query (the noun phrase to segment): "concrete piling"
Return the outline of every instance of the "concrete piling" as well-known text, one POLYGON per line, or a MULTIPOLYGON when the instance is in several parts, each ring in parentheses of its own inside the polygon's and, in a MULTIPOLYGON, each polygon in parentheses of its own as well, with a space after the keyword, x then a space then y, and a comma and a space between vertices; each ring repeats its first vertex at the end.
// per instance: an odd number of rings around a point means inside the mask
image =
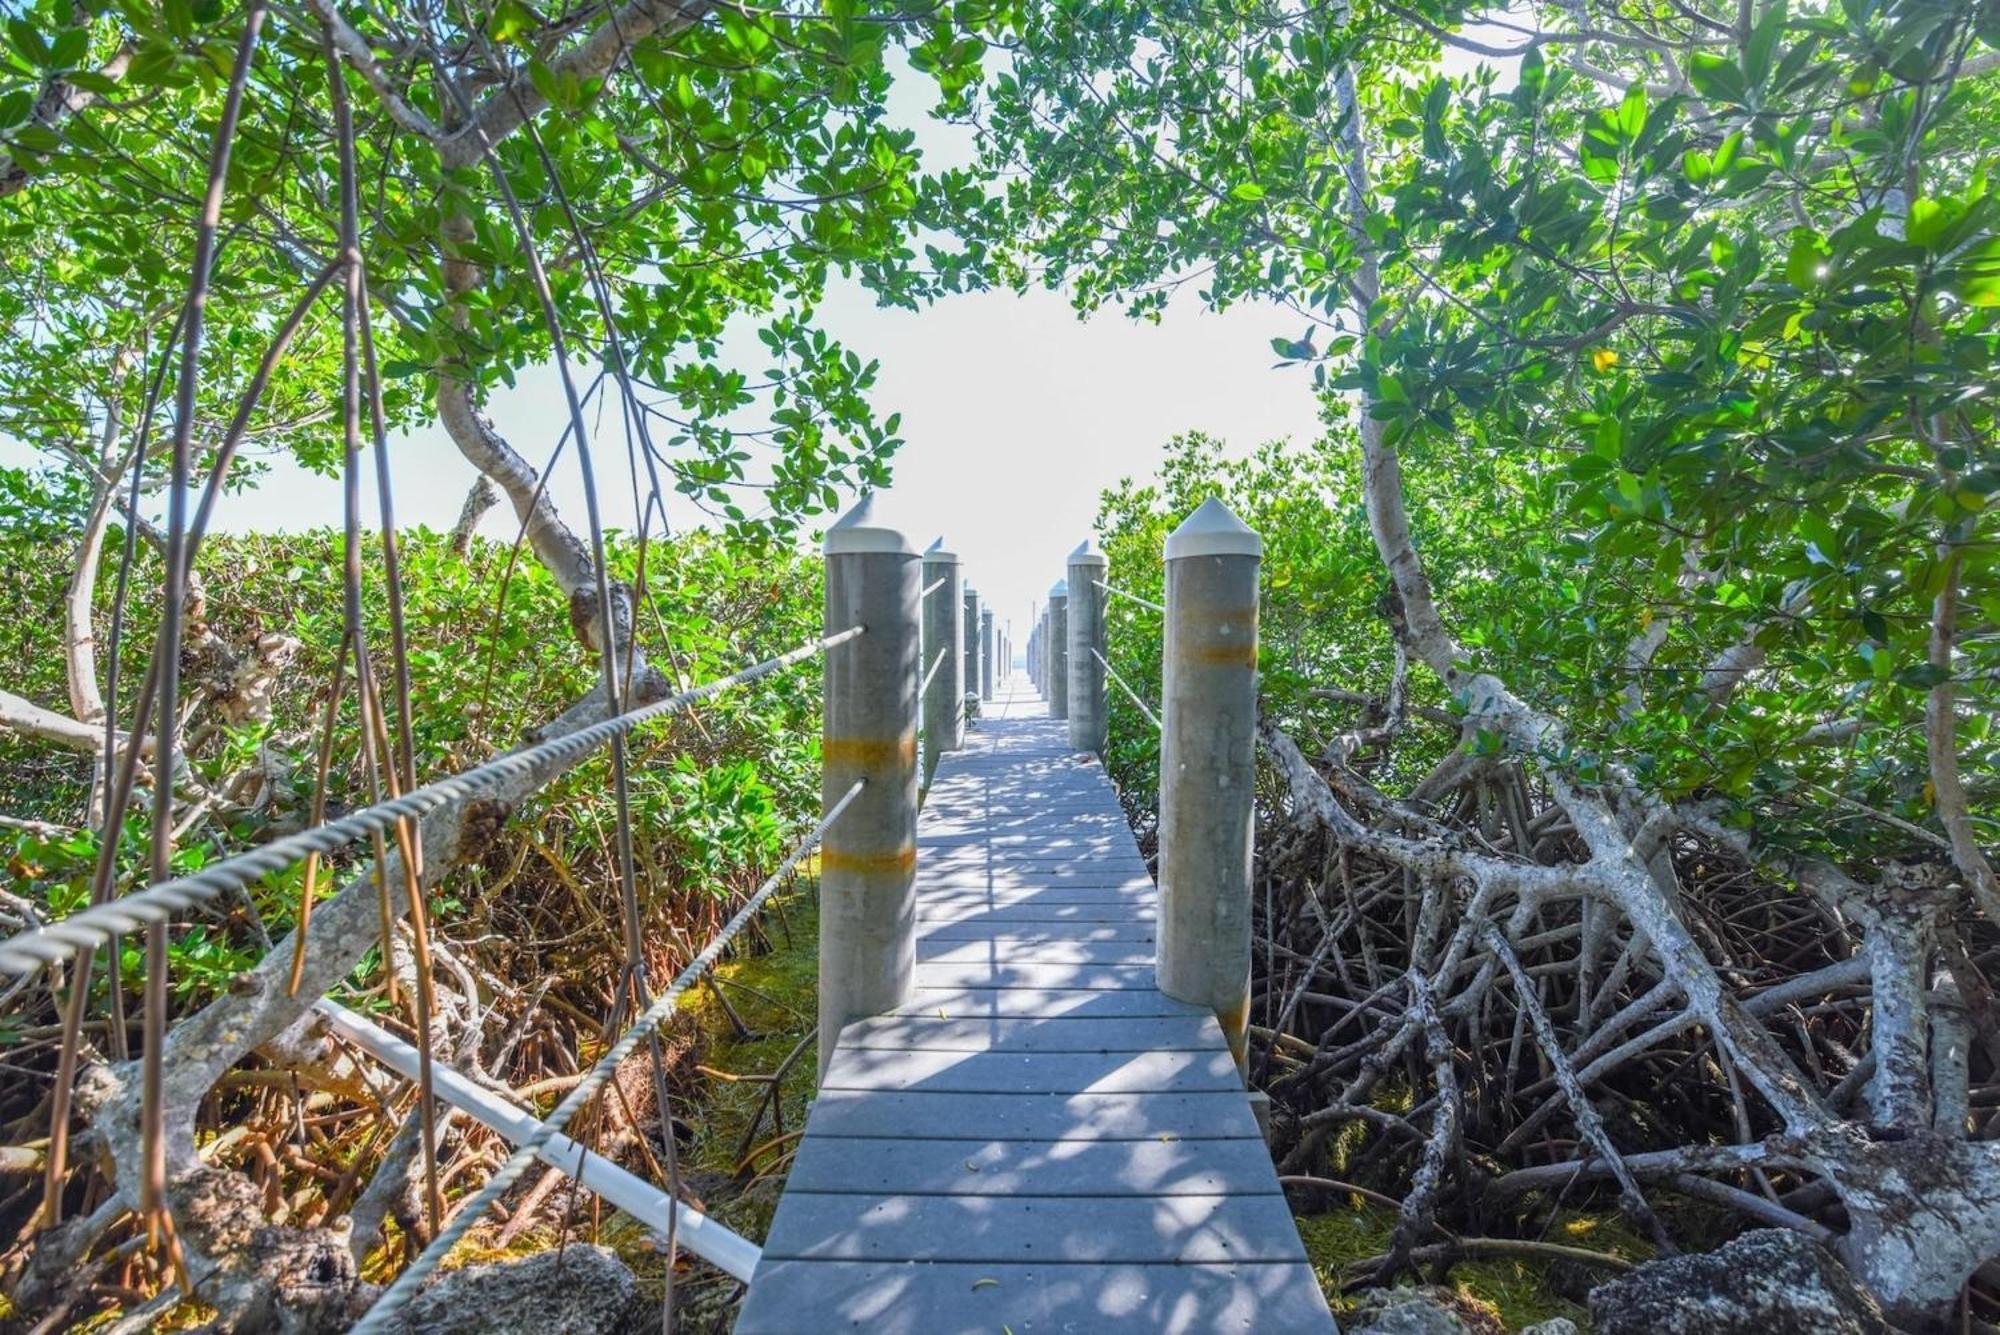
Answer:
POLYGON ((825 834, 821 848, 818 1064, 823 1078, 844 1024, 894 1008, 908 1000, 914 975, 918 690, 922 672, 919 616, 922 562, 906 536, 879 517, 872 496, 865 497, 829 529, 825 541, 825 628, 830 635, 859 624, 865 633, 828 650, 824 665, 822 811, 831 809, 859 779, 863 789, 825 834))
POLYGON ((1048 697, 1050 717, 1061 719, 1068 718, 1068 588, 1066 580, 1060 580, 1051 587, 1049 596, 1048 671, 1049 685, 1045 693, 1048 697))
POLYGON ((995 656, 996 643, 995 638, 994 613, 990 608, 982 608, 980 616, 981 656, 981 670, 979 688, 982 699, 989 700, 993 697, 996 671, 995 656))
POLYGON ((1049 672, 1050 655, 1049 644, 1049 611, 1045 604, 1041 616, 1038 629, 1038 690, 1045 702, 1050 698, 1049 672))
POLYGON ((1108 568, 1108 560, 1088 539, 1069 555, 1067 571, 1067 700, 1071 750, 1102 756, 1109 737, 1105 667, 1099 656, 1106 653, 1105 615, 1107 595, 1101 587, 1108 568))
POLYGON ((922 699, 922 725, 925 738, 923 784, 927 790, 942 753, 963 748, 964 739, 962 626, 957 612, 962 598, 962 574, 958 555, 943 548, 941 539, 923 554, 921 587, 928 588, 942 580, 942 584, 922 601, 922 648, 923 670, 928 673, 940 650, 947 655, 943 664, 937 668, 922 699))
POLYGON ((967 718, 976 718, 979 712, 980 668, 980 610, 982 601, 977 590, 968 585, 964 590, 963 603, 963 695, 967 718))
POLYGON ((1163 668, 1159 883, 1161 903, 1155 954, 1159 987, 1172 997, 1214 1009, 1241 1068, 1245 1068, 1251 951, 1251 876, 1261 538, 1213 497, 1189 516, 1166 541, 1166 605, 1163 668))

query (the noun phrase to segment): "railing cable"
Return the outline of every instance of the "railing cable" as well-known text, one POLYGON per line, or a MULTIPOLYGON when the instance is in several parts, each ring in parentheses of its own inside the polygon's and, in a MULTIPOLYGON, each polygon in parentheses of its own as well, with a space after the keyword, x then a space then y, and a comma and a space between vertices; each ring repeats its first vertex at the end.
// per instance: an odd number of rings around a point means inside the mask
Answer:
POLYGON ((1118 686, 1156 729, 1163 731, 1161 720, 1140 696, 1117 672, 1099 651, 1093 646, 1090 652, 1104 668, 1109 679, 1118 686))
POLYGON ((923 589, 920 595, 920 600, 928 597, 949 582, 949 575, 939 578, 923 589))
POLYGON ((1104 581, 1095 580, 1091 581, 1099 588, 1116 597, 1122 598, 1155 611, 1164 615, 1167 609, 1161 604, 1110 585, 1104 581))
POLYGON ((190 875, 161 882, 127 896, 82 911, 60 922, 19 934, 0 945, 0 973, 27 974, 82 949, 98 947, 145 924, 167 921, 182 910, 240 890, 315 853, 324 855, 392 826, 401 818, 422 816, 451 802, 471 796, 487 785, 524 774, 545 763, 574 761, 641 724, 771 674, 861 635, 865 628, 857 626, 823 638, 720 679, 503 755, 473 768, 232 857, 190 875))
POLYGON ((865 782, 857 780, 700 953, 687 963, 667 988, 552 1111, 535 1132, 524 1139, 489 1180, 452 1218, 352 1329, 352 1335, 390 1330, 397 1313, 462 1237, 482 1219, 492 1205, 519 1180, 547 1142, 558 1133, 648 1035, 673 1014, 684 992, 716 963, 722 951, 860 793, 865 782))

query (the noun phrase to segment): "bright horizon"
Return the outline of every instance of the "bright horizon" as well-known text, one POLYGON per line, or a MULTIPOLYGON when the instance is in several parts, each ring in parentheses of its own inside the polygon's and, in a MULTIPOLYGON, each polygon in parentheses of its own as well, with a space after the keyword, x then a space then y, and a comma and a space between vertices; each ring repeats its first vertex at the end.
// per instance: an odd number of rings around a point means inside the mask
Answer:
MULTIPOLYGON (((1307 374, 1272 370, 1271 336, 1299 334, 1297 318, 1248 307, 1217 315, 1183 304, 1156 327, 1108 311, 1080 322, 1059 293, 987 293, 953 298, 920 312, 876 310, 857 287, 834 295, 821 315, 843 342, 882 362, 875 402, 882 416, 900 411, 905 447, 894 456, 885 509, 920 549, 939 537, 961 557, 965 576, 1024 643, 1031 611, 1063 573, 1066 554, 1091 533, 1101 493, 1125 477, 1150 478, 1173 434, 1198 429, 1222 438, 1237 455, 1280 436, 1305 441, 1317 432, 1317 407, 1307 374)), ((448 529, 456 520, 475 474, 440 427, 430 425, 391 444, 398 525, 448 529)), ((260 485, 219 502, 214 525, 221 531, 295 530, 340 523, 340 482, 275 458, 260 485)), ((540 367, 494 396, 486 408, 508 440, 539 468, 569 419, 552 367, 540 367)), ((589 415, 605 527, 630 532, 637 527, 621 435, 589 415)), ((581 534, 585 523, 584 494, 573 451, 566 451, 549 486, 561 514, 581 534)), ((482 536, 510 543, 518 528, 511 506, 501 503, 478 526, 482 536)), ((687 498, 673 495, 668 513, 678 532, 701 519, 687 498)), ((367 465, 361 489, 373 516, 373 465, 367 465)))

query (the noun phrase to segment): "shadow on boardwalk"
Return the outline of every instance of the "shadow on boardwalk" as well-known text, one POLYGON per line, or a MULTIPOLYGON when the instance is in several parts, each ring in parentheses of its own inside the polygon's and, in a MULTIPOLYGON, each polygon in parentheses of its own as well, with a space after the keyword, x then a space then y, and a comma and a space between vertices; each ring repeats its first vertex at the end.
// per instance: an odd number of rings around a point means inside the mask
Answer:
POLYGON ((1333 1327, 1219 1027, 1210 1013, 1161 994, 1153 979, 1155 889, 1100 765, 1068 751, 1066 730, 1032 694, 1003 695, 961 751, 943 757, 919 823, 916 989, 906 1007, 846 1027, 814 1107, 738 1325, 739 1333, 852 1329, 927 1335, 955 1331, 1331 1331, 1333 1327))

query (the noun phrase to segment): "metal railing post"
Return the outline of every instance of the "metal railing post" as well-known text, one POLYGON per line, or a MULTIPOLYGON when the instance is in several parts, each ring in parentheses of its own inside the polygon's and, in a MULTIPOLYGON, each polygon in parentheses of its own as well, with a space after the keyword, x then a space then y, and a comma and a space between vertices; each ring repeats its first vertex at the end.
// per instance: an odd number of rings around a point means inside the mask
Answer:
POLYGON ((1213 497, 1186 519, 1165 543, 1166 597, 1160 780, 1159 919, 1156 952, 1157 984, 1170 996, 1214 1009, 1241 1069, 1245 1069, 1251 951, 1251 880, 1261 538, 1213 497))
POLYGON ((989 606, 981 609, 980 620, 981 650, 981 672, 979 686, 982 699, 990 700, 994 695, 995 673, 995 637, 994 614, 989 606))
POLYGON ((1060 580, 1050 589, 1048 619, 1048 669, 1049 685, 1047 691, 1050 717, 1061 719, 1068 718, 1068 588, 1066 580, 1060 580))
POLYGON ((1099 587, 1108 570, 1108 560, 1088 539, 1069 554, 1067 584, 1071 592, 1067 601, 1068 627, 1066 653, 1068 669, 1067 695, 1070 749, 1102 756, 1109 738, 1104 661, 1107 652, 1105 612, 1107 596, 1099 587))
POLYGON ((825 541, 825 623, 831 631, 859 624, 865 633, 829 651, 824 668, 822 810, 837 804, 858 779, 866 785, 822 843, 818 1068, 823 1078, 845 1023, 884 1012, 907 1001, 913 981, 918 770, 916 759, 920 665, 919 606, 922 562, 906 536, 876 516, 873 497, 865 497, 829 529, 825 541))
POLYGON ((963 707, 961 626, 956 612, 963 594, 961 568, 957 554, 943 549, 941 538, 923 553, 922 586, 927 589, 943 580, 943 584, 922 600, 922 669, 929 673, 941 649, 945 654, 945 662, 936 668, 921 704, 925 744, 923 786, 928 789, 942 753, 963 748, 965 723, 963 707))

